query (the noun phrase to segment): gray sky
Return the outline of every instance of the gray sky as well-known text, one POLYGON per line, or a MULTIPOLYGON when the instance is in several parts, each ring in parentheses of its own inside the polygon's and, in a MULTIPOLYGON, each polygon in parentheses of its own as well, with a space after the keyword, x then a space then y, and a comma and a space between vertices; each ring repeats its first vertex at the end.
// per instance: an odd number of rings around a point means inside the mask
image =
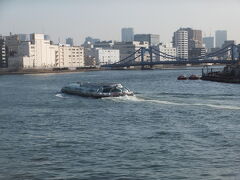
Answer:
POLYGON ((68 37, 73 37, 75 42, 79 44, 83 42, 86 36, 90 36, 104 40, 121 40, 121 27, 133 27, 136 33, 153 33, 160 34, 161 41, 166 42, 170 42, 174 31, 181 27, 190 27, 203 30, 203 35, 214 35, 215 30, 228 30, 228 39, 233 39, 240 43, 240 0, 0 0, 0 34, 6 35, 10 32, 17 33, 32 33, 32 32, 49 34, 52 40, 57 41, 59 36, 62 42, 68 37))

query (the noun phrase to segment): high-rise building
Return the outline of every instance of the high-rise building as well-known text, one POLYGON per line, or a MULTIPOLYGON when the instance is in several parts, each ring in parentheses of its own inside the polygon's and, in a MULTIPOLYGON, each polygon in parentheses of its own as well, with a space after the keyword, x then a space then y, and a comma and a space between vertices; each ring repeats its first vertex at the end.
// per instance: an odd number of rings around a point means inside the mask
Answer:
POLYGON ((192 45, 194 45, 189 47, 191 48, 202 48, 203 46, 202 31, 200 30, 192 30, 192 37, 189 37, 190 43, 191 41, 193 42, 192 45))
POLYGON ((134 32, 133 28, 122 28, 121 33, 122 38, 122 42, 132 42, 134 39, 134 32))
MULTIPOLYGON (((201 56, 203 55, 205 51, 203 47, 202 32, 201 30, 195 30, 191 28, 182 28, 178 29, 180 30, 178 34, 178 38, 175 37, 177 33, 174 34, 173 39, 173 44, 177 49, 177 54, 178 56, 183 58, 184 55, 182 54, 184 50, 184 54, 186 55, 186 44, 185 40, 186 36, 187 33, 187 38, 188 54, 188 58, 191 58, 201 56), (180 43, 175 42, 175 40, 180 38, 180 43), (181 40, 185 41, 184 42, 182 45, 181 40), (186 32, 183 32, 184 31, 186 32)), ((186 57, 185 59, 187 59, 186 57)))
POLYGON ((227 38, 227 31, 225 30, 217 30, 215 33, 215 47, 219 47, 218 48, 222 47, 222 46, 225 40, 226 42, 227 38))
POLYGON ((207 37, 204 37, 203 40, 203 44, 205 44, 205 47, 209 53, 211 49, 214 48, 214 37, 209 37, 211 36, 207 37))
POLYGON ((5 43, 5 39, 0 35, 0 68, 7 68, 8 66, 8 57, 7 48, 5 43))
POLYGON ((195 30, 191 28, 182 28, 180 29, 184 30, 188 32, 188 49, 190 50, 194 48, 202 48, 202 31, 200 30, 195 30))
POLYGON ((188 42, 189 44, 188 37, 188 31, 182 28, 181 28, 175 32, 174 31, 173 42, 174 47, 176 47, 177 53, 177 57, 181 58, 188 59, 188 51, 189 47, 187 46, 189 46, 188 42))
POLYGON ((149 43, 150 46, 157 46, 160 42, 160 36, 156 34, 138 34, 134 35, 134 41, 138 41, 143 42, 145 41, 149 43))
POLYGON ((66 39, 66 44, 70 44, 68 45, 73 46, 74 45, 73 40, 73 38, 70 38, 70 37, 66 39))

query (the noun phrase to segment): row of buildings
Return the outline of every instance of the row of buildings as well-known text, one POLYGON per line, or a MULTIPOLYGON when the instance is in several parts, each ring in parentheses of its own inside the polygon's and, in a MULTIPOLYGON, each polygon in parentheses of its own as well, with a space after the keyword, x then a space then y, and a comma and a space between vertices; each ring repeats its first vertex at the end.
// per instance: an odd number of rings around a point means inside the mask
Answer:
POLYGON ((38 34, 34 33, 29 35, 16 34, 3 37, 0 37, 0 46, 1 50, 0 59, 0 68, 19 69, 43 69, 64 68, 77 69, 75 68, 90 66, 100 66, 104 64, 109 64, 117 62, 121 59, 127 57, 141 47, 149 48, 148 42, 139 42, 141 41, 126 42, 101 41, 88 37, 86 38, 87 42, 86 42, 81 46, 74 46, 72 38, 66 39, 66 44, 53 44, 49 37, 43 34, 38 34))
POLYGON ((142 42, 145 41, 149 43, 149 45, 154 46, 158 45, 160 42, 160 36, 156 34, 134 34, 134 32, 133 28, 122 28, 122 32, 121 30, 122 36, 122 42, 127 42, 138 41, 142 42))
MULTIPOLYGON (((223 30, 217 30, 215 33, 215 40, 214 42, 214 37, 211 36, 207 37, 202 37, 202 32, 201 30, 197 30, 190 28, 181 28, 174 32, 172 40, 172 46, 166 45, 162 45, 164 46, 160 47, 164 53, 168 52, 172 52, 176 51, 176 56, 180 58, 187 59, 192 59, 196 57, 203 56, 207 53, 213 52, 218 50, 222 48, 231 43, 236 43, 233 41, 228 41, 227 38, 227 31, 223 30), (167 49, 164 47, 168 47, 167 49)), ((150 34, 134 34, 134 32, 133 28, 122 28, 122 42, 139 41, 145 41, 149 42, 150 45, 153 46, 159 45, 160 40, 158 35, 150 34)))
MULTIPOLYGON (((149 49, 150 45, 152 47, 158 51, 164 52, 166 54, 176 57, 176 48, 173 47, 171 43, 167 44, 157 43, 159 44, 151 45, 151 39, 142 41, 141 40, 137 41, 123 41, 119 42, 107 41, 100 41, 92 43, 93 42, 84 43, 85 55, 85 62, 88 64, 86 65, 93 64, 95 59, 95 62, 100 62, 100 65, 113 63, 124 60, 124 59, 128 60, 141 61, 141 56, 140 58, 141 52, 137 50, 141 48, 149 49), (101 54, 105 54, 101 56, 100 57, 101 54)), ((165 60, 173 60, 163 56, 154 55, 154 58, 153 56, 154 61, 165 60)), ((150 56, 149 52, 145 52, 144 55, 144 59, 148 59, 151 57, 150 56)))
MULTIPOLYGON (((196 38, 202 41, 206 48, 206 49, 217 48, 221 48, 225 41, 227 41, 227 31, 225 30, 217 30, 215 33, 215 38, 212 36, 210 36, 202 37, 202 31, 200 30, 195 30, 191 31, 191 28, 181 28, 184 29, 189 32, 189 37, 196 35, 199 37, 196 37, 196 38)), ((121 35, 122 33, 122 42, 139 41, 140 39, 140 41, 144 40, 145 41, 149 41, 147 40, 153 38, 151 45, 154 45, 159 43, 159 35, 149 34, 134 34, 134 29, 132 28, 122 28, 121 35)), ((152 40, 148 40, 150 41, 152 40)))
POLYGON ((210 51, 212 50, 210 49, 217 48, 221 48, 224 44, 225 41, 227 41, 227 31, 225 30, 219 30, 215 32, 215 39, 213 36, 203 37, 203 43, 204 43, 207 50, 210 51))
MULTIPOLYGON (((153 60, 155 61, 164 60, 193 59, 200 56, 204 56, 207 52, 214 51, 220 48, 212 46, 212 38, 208 37, 202 38, 202 30, 195 30, 191 28, 179 28, 173 35, 172 42, 168 44, 160 43, 160 36, 155 34, 134 34, 133 28, 122 28, 122 42, 110 41, 100 41, 100 39, 96 38, 87 37, 81 46, 75 46, 72 38, 67 38, 66 43, 62 44, 61 43, 55 44, 51 41, 49 35, 39 34, 32 34, 28 35, 24 34, 18 34, 6 36, 0 36, 0 68, 11 68, 15 69, 17 68, 32 69, 55 68, 76 68, 90 66, 102 66, 100 65, 115 63, 128 57, 137 61, 141 61, 140 51, 136 51, 141 47, 146 48, 153 47, 157 52, 161 51, 163 54, 167 54, 173 57, 178 57, 175 59, 169 59, 169 56, 164 56, 154 55, 153 60)), ((221 37, 218 43, 223 47, 235 41, 227 41, 226 32, 221 32, 216 33, 216 37, 221 37)), ((144 57, 149 59, 150 55, 147 51, 144 55, 144 57)))
POLYGON ((53 44, 44 34, 31 34, 29 39, 23 39, 22 40, 23 36, 17 35, 13 35, 9 34, 11 35, 5 37, 1 37, 0 43, 0 47, 4 53, 5 58, 2 57, 1 62, 1 67, 4 68, 17 69, 21 68, 26 69, 33 69, 56 68, 62 68, 66 67, 71 68, 81 67, 84 66, 84 47, 66 45, 56 44, 58 45, 53 44), (3 60, 6 59, 6 61, 3 60))

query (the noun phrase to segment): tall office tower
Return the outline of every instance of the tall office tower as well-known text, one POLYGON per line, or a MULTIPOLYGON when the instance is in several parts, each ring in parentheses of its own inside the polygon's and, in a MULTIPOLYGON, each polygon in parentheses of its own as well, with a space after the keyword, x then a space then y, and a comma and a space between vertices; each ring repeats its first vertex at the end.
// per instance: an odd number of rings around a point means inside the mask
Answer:
POLYGON ((204 37, 203 40, 203 44, 205 44, 205 47, 209 53, 211 49, 214 48, 214 37, 209 37, 211 36, 207 37, 204 37))
POLYGON ((225 30, 217 30, 215 33, 215 47, 221 48, 224 43, 224 41, 228 40, 227 39, 227 31, 225 30))
POLYGON ((202 37, 202 31, 200 30, 192 30, 192 37, 189 37, 189 40, 193 42, 193 47, 191 48, 202 48, 203 43, 202 40, 203 42, 202 37))
POLYGON ((156 34, 137 34, 135 35, 134 36, 134 41, 138 41, 143 42, 145 41, 149 43, 150 46, 154 46, 159 45, 160 41, 160 36, 156 34))
MULTIPOLYGON (((191 28, 180 28, 180 30, 185 31, 187 32, 188 36, 188 58, 193 58, 203 56, 205 55, 205 48, 203 47, 202 32, 201 30, 195 30, 191 28)), ((173 40, 173 44, 176 48, 177 46, 174 39, 175 39, 175 35, 174 34, 173 40)))
POLYGON ((133 28, 122 28, 121 32, 122 38, 122 42, 132 42, 134 39, 134 32, 133 28))
POLYGON ((5 39, 0 35, 0 68, 7 68, 8 66, 8 57, 7 48, 5 43, 5 39))
POLYGON ((188 59, 188 31, 182 28, 180 28, 180 29, 175 32, 174 31, 173 42, 175 48, 176 46, 177 52, 177 57, 184 58, 184 59, 188 59))
POLYGON ((202 48, 202 31, 200 30, 195 30, 191 28, 182 28, 182 30, 184 30, 188 32, 188 46, 189 50, 193 49, 194 48, 202 48))
MULTIPOLYGON (((202 32, 201 30, 195 30, 191 28, 180 28, 180 29, 188 32, 188 49, 190 50, 196 48, 201 48, 203 47, 202 32)), ((176 46, 175 41, 175 34, 173 37, 173 46, 176 46)))
POLYGON ((70 38, 70 37, 66 39, 66 44, 70 44, 68 45, 73 46, 74 45, 73 40, 73 38, 70 38))

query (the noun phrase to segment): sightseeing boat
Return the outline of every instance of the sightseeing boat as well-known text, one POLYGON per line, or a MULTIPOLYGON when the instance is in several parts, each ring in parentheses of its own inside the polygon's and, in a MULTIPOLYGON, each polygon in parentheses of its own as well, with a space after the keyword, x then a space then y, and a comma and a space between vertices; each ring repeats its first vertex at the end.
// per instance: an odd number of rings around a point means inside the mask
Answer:
POLYGON ((134 93, 125 87, 118 83, 88 83, 74 82, 76 83, 72 83, 66 86, 61 89, 61 92, 64 93, 82 96, 87 97, 99 98, 108 97, 130 96, 132 96, 134 95, 134 93))

